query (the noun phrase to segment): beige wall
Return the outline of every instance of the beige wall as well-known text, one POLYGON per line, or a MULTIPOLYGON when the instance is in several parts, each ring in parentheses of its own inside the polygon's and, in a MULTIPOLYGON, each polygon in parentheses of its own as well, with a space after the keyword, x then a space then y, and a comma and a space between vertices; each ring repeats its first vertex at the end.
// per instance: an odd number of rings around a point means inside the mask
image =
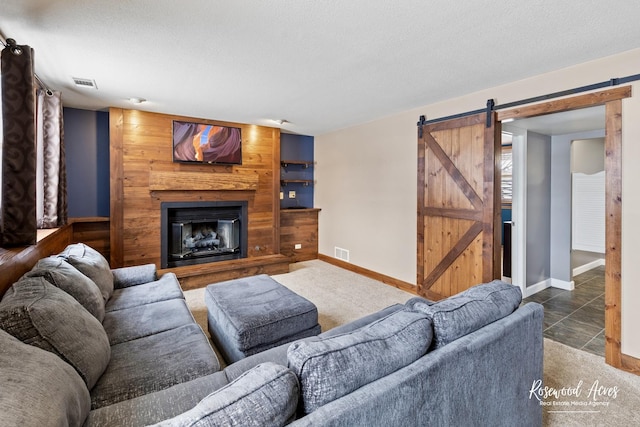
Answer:
MULTIPOLYGON (((462 97, 433 104, 361 125, 315 137, 316 181, 315 194, 316 206, 321 208, 319 230, 319 252, 333 257, 335 246, 350 250, 350 263, 414 284, 416 279, 417 122, 420 115, 426 115, 427 119, 483 108, 488 98, 493 98, 498 105, 513 101, 639 73, 640 48, 624 53, 467 95, 462 97)), ((640 310, 633 310, 640 302, 640 277, 640 265, 635 258, 636 249, 640 243, 640 191, 633 190, 633 184, 640 181, 640 169, 635 165, 640 159, 640 82, 634 82, 633 89, 635 96, 623 101, 623 167, 622 330, 622 352, 640 359, 640 335, 632 332, 633 325, 640 323, 640 310)))
POLYGON ((571 172, 574 173, 594 174, 605 170, 605 138, 591 138, 593 139, 575 140, 571 142, 571 172))

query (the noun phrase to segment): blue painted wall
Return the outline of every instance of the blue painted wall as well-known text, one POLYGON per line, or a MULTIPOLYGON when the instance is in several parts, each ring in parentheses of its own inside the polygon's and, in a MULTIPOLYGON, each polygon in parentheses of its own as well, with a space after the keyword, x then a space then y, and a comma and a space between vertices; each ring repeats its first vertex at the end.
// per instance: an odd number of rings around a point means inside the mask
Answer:
POLYGON ((63 108, 64 122, 65 153, 67 170, 68 211, 69 217, 93 217, 97 216, 106 217, 110 215, 110 194, 109 171, 110 167, 109 152, 109 116, 107 112, 100 112, 69 108, 63 108))
MULTIPOLYGON (((281 133, 281 160, 297 160, 313 162, 314 158, 314 136, 297 135, 281 133)), ((302 207, 311 208, 314 206, 313 189, 313 184, 307 186, 297 183, 292 183, 285 185, 281 185, 280 191, 284 192, 284 198, 281 202, 281 208, 302 207), (292 199, 288 197, 290 190, 296 191, 296 198, 292 199)), ((297 179, 314 180, 314 169, 313 165, 307 168, 300 165, 290 165, 286 168, 281 166, 281 179, 297 179)))

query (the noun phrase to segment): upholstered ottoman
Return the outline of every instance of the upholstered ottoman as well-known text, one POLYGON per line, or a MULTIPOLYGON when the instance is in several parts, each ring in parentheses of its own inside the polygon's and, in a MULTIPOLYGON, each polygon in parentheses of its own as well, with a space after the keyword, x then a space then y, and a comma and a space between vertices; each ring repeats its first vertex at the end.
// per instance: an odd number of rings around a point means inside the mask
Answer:
POLYGON ((215 345, 227 363, 232 363, 246 357, 297 339, 314 336, 320 333, 317 309, 314 304, 265 275, 244 278, 236 279, 207 286, 205 294, 208 315, 208 329, 215 345))

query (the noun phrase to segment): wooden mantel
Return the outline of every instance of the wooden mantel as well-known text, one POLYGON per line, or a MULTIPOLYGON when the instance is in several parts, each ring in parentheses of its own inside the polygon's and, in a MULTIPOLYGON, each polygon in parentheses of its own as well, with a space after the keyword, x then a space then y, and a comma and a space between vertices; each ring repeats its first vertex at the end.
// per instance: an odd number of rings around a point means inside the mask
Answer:
POLYGON ((202 191, 218 190, 220 191, 239 190, 244 190, 257 191, 259 183, 259 177, 258 173, 248 174, 210 173, 194 172, 181 172, 177 175, 175 172, 161 171, 151 171, 149 178, 149 190, 154 191, 183 190, 202 191))

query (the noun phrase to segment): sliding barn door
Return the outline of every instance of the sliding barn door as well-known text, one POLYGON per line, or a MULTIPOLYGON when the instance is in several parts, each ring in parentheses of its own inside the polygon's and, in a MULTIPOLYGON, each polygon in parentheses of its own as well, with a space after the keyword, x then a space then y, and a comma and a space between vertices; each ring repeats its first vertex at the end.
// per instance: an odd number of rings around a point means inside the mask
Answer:
POLYGON ((430 299, 439 299, 453 295, 477 284, 500 278, 500 239, 501 235, 500 186, 500 169, 497 165, 500 151, 499 125, 495 121, 495 114, 491 113, 487 124, 487 113, 423 125, 419 128, 418 167, 418 293, 430 299))

